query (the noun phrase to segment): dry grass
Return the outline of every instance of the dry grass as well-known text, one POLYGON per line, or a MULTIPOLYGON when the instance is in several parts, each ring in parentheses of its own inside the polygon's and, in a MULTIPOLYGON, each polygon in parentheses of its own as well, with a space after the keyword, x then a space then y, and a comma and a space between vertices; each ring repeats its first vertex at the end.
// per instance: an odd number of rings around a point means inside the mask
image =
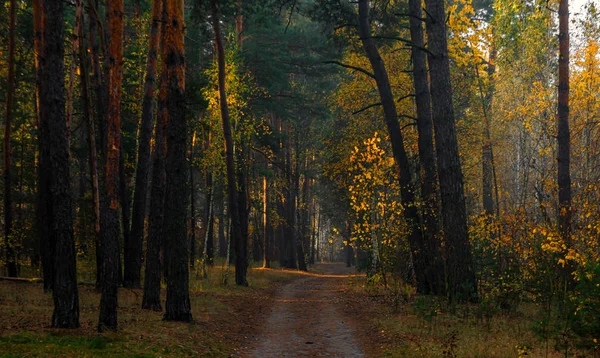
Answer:
MULTIPOLYGON (((374 356, 408 357, 487 357, 565 357, 565 352, 555 351, 556 342, 551 339, 543 341, 535 333, 533 328, 540 320, 539 308, 531 304, 523 304, 513 313, 499 312, 487 319, 483 317, 480 306, 473 304, 456 307, 454 313, 449 313, 448 307, 444 307, 444 303, 428 297, 412 297, 407 301, 402 301, 394 311, 389 293, 382 290, 374 290, 365 285, 365 279, 351 278, 346 299, 355 310, 360 310, 358 319, 369 332, 363 330, 360 334, 366 336, 374 356)), ((568 357, 591 357, 590 352, 569 350, 568 357)))
POLYGON ((84 284, 79 287, 81 328, 74 330, 59 330, 49 328, 53 306, 51 294, 44 294, 41 284, 0 282, 0 357, 39 357, 48 356, 81 357, 104 356, 112 357, 123 356, 143 357, 166 356, 229 356, 239 349, 247 334, 255 328, 258 317, 270 303, 272 292, 281 284, 298 277, 291 271, 255 269, 249 271, 249 288, 234 286, 234 270, 230 271, 230 285, 220 285, 223 266, 216 266, 209 269, 209 280, 199 280, 192 274, 190 299, 195 323, 191 324, 164 322, 161 313, 141 309, 142 290, 119 289, 119 331, 114 333, 97 334, 96 329, 100 296, 93 287, 84 284))

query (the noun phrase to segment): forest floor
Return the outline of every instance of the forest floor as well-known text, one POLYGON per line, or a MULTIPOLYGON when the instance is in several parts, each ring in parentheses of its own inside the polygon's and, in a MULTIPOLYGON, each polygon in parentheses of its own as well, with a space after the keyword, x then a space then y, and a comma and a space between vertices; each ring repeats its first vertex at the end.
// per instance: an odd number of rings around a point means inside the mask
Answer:
POLYGON ((194 323, 186 324, 162 321, 163 313, 140 309, 143 291, 135 289, 119 289, 119 332, 98 334, 96 328, 98 316, 99 296, 93 286, 79 285, 81 328, 74 330, 58 330, 49 327, 53 307, 51 294, 45 294, 40 283, 0 281, 0 357, 124 357, 178 357, 182 356, 245 357, 303 357, 310 356, 359 357, 512 357, 523 356, 556 357, 565 355, 555 349, 556 341, 539 339, 532 331, 540 313, 524 305, 516 314, 497 314, 487 318, 477 305, 460 307, 450 314, 442 301, 429 297, 419 297, 401 287, 382 289, 380 284, 370 286, 365 278, 342 264, 316 264, 307 273, 277 269, 250 269, 248 277, 250 287, 239 287, 233 284, 222 286, 223 267, 218 265, 210 269, 208 280, 191 279, 190 295, 194 323))
POLYGON ((0 357, 42 357, 46 356, 81 357, 101 356, 105 357, 206 356, 249 356, 266 357, 319 355, 342 356, 370 356, 377 355, 369 345, 371 341, 356 333, 359 313, 364 314, 360 306, 345 299, 344 294, 349 291, 348 279, 354 271, 341 264, 322 264, 313 266, 310 273, 288 270, 255 268, 248 271, 249 288, 239 287, 233 284, 234 272, 230 272, 230 284, 226 286, 220 284, 223 278, 223 267, 219 265, 209 268, 209 280, 191 279, 190 294, 194 324, 185 324, 162 321, 163 313, 140 309, 143 290, 120 288, 119 293, 119 332, 100 334, 96 332, 100 296, 93 286, 85 284, 79 286, 81 328, 73 330, 65 330, 49 328, 53 304, 51 295, 43 292, 41 283, 0 281, 0 357))

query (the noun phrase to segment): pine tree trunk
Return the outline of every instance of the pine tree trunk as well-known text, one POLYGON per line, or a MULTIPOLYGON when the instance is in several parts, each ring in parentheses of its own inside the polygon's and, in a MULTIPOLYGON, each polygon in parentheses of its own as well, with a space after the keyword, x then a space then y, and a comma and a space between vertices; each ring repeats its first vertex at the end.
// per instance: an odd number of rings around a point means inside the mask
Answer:
MULTIPOLYGON (((160 76, 160 86, 157 110, 157 123, 155 127, 152 171, 149 221, 145 268, 144 292, 142 308, 158 311, 162 310, 160 299, 161 281, 161 275, 163 271, 161 265, 161 247, 164 251, 163 238, 164 208, 166 185, 165 161, 166 153, 166 139, 168 116, 166 105, 167 89, 167 78, 165 62, 163 60, 160 76)), ((165 51, 165 28, 164 25, 161 29, 160 51, 162 58, 166 58, 165 51)), ((166 2, 162 1, 162 23, 166 23, 166 2)))
MULTIPOLYGON (((50 231, 43 229, 51 226, 50 217, 51 213, 50 208, 51 203, 49 196, 49 182, 46 174, 51 170, 46 167, 46 157, 40 154, 44 150, 42 137, 40 134, 39 141, 39 147, 38 174, 39 178, 38 183, 38 193, 36 213, 38 226, 37 230, 40 237, 39 248, 39 252, 41 259, 44 283, 44 291, 47 292, 52 289, 53 279, 53 246, 50 242, 50 231)), ((36 70, 36 87, 37 109, 37 127, 41 132, 41 125, 43 117, 43 108, 41 95, 43 84, 44 48, 45 28, 44 4, 44 0, 33 0, 34 29, 34 45, 36 52, 35 60, 36 70)))
POLYGON ((296 143, 295 168, 293 190, 293 199, 295 202, 294 223, 293 227, 294 237, 296 248, 297 259, 298 265, 298 269, 302 271, 307 271, 306 261, 304 253, 303 222, 303 194, 300 193, 300 153, 297 127, 296 129, 296 137, 295 139, 296 143))
POLYGON ((262 186, 263 192, 263 258, 263 268, 271 268, 270 259, 270 252, 269 231, 271 226, 269 213, 270 207, 267 175, 268 165, 268 161, 266 157, 264 157, 264 173, 262 186))
POLYGON ((47 217, 48 226, 41 229, 48 231, 48 239, 47 247, 50 251, 53 269, 52 276, 54 307, 52 326, 56 328, 79 328, 79 303, 77 283, 75 242, 73 230, 70 166, 65 110, 64 83, 64 30, 63 3, 59 1, 44 1, 44 62, 41 81, 40 98, 40 149, 40 183, 45 183, 41 188, 42 205, 48 205, 42 212, 50 217, 47 217))
POLYGON ((167 154, 165 168, 167 177, 164 216, 164 233, 166 241, 167 265, 167 294, 164 319, 168 321, 180 321, 187 322, 192 321, 191 307, 189 296, 189 252, 186 221, 189 197, 186 190, 188 177, 187 159, 186 154, 187 128, 186 117, 184 43, 185 26, 184 21, 184 0, 173 0, 167 2, 167 20, 165 44, 167 56, 163 59, 167 69, 167 108, 168 114, 167 137, 167 154))
POLYGON ((6 95, 6 119, 4 131, 4 215, 4 233, 6 256, 6 271, 8 277, 17 277, 17 266, 15 254, 12 241, 13 209, 12 194, 11 153, 11 148, 10 143, 11 139, 12 121, 14 109, 15 75, 15 49, 16 15, 16 0, 10 0, 9 18, 9 36, 8 71, 6 95))
POLYGON ((84 38, 84 7, 83 0, 77 0, 77 16, 80 17, 79 35, 79 58, 81 70, 81 77, 80 75, 81 87, 82 107, 84 108, 84 112, 88 133, 87 137, 89 150, 89 158, 90 172, 92 184, 92 197, 94 212, 94 231, 97 237, 100 230, 99 195, 98 167, 97 158, 95 125, 94 120, 94 113, 90 89, 90 84, 89 69, 87 59, 87 53, 84 38))
MULTIPOLYGON (((90 10, 90 23, 88 28, 89 42, 89 48, 91 59, 93 75, 91 84, 95 93, 96 120, 98 128, 98 135, 97 150, 98 158, 104 158, 104 153, 106 148, 105 139, 105 130, 106 102, 106 96, 107 92, 103 82, 103 73, 100 61, 100 48, 97 38, 99 18, 98 17, 98 5, 97 0, 87 0, 87 5, 90 10)), ((102 284, 102 239, 100 231, 96 236, 96 288, 100 291, 102 284)), ((99 173, 98 177, 99 183, 99 195, 95 210, 98 214, 97 223, 99 226, 102 214, 100 209, 102 198, 103 185, 104 179, 104 174, 99 173)), ((101 163, 97 162, 97 167, 102 168, 101 163)))
POLYGON ((189 160, 190 164, 189 169, 190 167, 190 201, 191 205, 190 206, 191 213, 190 214, 190 231, 191 235, 190 240, 190 267, 194 268, 197 255, 196 250, 197 243, 196 234, 196 207, 195 203, 196 187, 194 172, 194 163, 195 157, 194 153, 196 138, 196 132, 195 129, 192 138, 190 152, 190 158, 189 160))
POLYGON ((108 94, 108 115, 106 121, 105 144, 105 176, 101 207, 102 273, 102 279, 101 298, 98 331, 117 330, 118 326, 117 321, 119 267, 120 257, 119 246, 120 230, 119 219, 120 165, 121 146, 120 127, 120 110, 122 87, 123 61, 123 0, 108 0, 106 14, 108 29, 110 36, 109 49, 108 94))
MULTIPOLYGON (((120 144, 119 163, 119 196, 121 208, 121 220, 123 243, 119 243, 119 256, 118 279, 119 284, 124 286, 124 262, 129 258, 125 256, 125 247, 131 246, 130 230, 131 214, 130 199, 125 170, 125 161, 122 140, 120 144), (121 252, 123 252, 123 261, 121 258, 121 252), (123 251, 121 251, 121 247, 123 247, 123 251)), ((130 282, 131 286, 137 288, 141 285, 135 285, 135 282, 130 282)))
POLYGON ((421 192, 423 203, 422 217, 423 221, 423 259, 430 264, 424 266, 423 280, 418 282, 418 291, 422 293, 445 294, 445 277, 443 259, 440 242, 441 235, 440 231, 437 195, 437 177, 435 165, 435 155, 433 145, 433 125, 431 115, 431 99, 429 89, 426 62, 426 53, 421 49, 425 46, 423 37, 421 0, 409 0, 411 42, 412 43, 413 77, 417 118, 419 160, 421 175, 421 192))
POLYGON ((364 49, 371 64, 381 100, 384 113, 384 117, 392 145, 392 151, 399 174, 399 178, 402 202, 404 207, 404 215, 410 231, 408 238, 410 248, 415 264, 415 271, 417 275, 417 283, 426 281, 425 272, 428 264, 423 256, 424 249, 419 217, 415 201, 413 184, 411 182, 411 169, 404 145, 403 138, 398 120, 397 111, 385 65, 374 40, 371 36, 371 29, 369 21, 369 0, 359 0, 359 21, 360 35, 364 49))
POLYGON ((125 253, 125 268, 124 279, 125 287, 129 284, 133 287, 139 287, 142 262, 142 250, 144 235, 144 227, 149 185, 148 181, 150 170, 150 149, 154 114, 157 70, 159 37, 161 25, 162 0, 153 0, 152 9, 152 17, 144 90, 144 96, 142 106, 142 115, 138 140, 138 153, 135 182, 130 240, 129 255, 125 253))
POLYGON ((463 185, 463 177, 460 161, 455 127, 446 32, 444 0, 426 0, 426 6, 428 14, 426 22, 428 38, 428 47, 430 51, 428 58, 430 73, 430 85, 436 150, 437 154, 437 166, 442 206, 442 218, 447 260, 446 270, 448 286, 447 288, 450 299, 461 301, 473 299, 477 291, 477 284, 474 272, 470 244, 468 238, 466 208, 463 185))
POLYGON ((217 50, 219 78, 219 98, 225 143, 225 148, 229 202, 228 210, 232 221, 232 229, 234 246, 236 251, 236 284, 244 286, 248 285, 246 278, 247 262, 245 262, 246 253, 242 251, 243 247, 242 242, 245 241, 242 237, 242 231, 240 213, 240 209, 238 205, 238 195, 235 177, 233 142, 229 112, 225 87, 225 56, 220 27, 218 5, 216 0, 212 0, 213 29, 215 33, 215 39, 217 50))

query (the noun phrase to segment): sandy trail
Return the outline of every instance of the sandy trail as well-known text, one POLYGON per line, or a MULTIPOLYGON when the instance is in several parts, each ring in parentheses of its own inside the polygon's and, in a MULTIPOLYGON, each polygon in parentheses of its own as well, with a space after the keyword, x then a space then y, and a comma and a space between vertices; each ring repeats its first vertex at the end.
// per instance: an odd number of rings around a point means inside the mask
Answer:
POLYGON ((337 307, 343 293, 344 281, 351 272, 342 264, 317 265, 316 270, 324 273, 296 280, 282 287, 276 298, 270 314, 264 323, 255 342, 248 351, 250 357, 360 357, 364 356, 349 320, 344 315, 343 311, 337 307))

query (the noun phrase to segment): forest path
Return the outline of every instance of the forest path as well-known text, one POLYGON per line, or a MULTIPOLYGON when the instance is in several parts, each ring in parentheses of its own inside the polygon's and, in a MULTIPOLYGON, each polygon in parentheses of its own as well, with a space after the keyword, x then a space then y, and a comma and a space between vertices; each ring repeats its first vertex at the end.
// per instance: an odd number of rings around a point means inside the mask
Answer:
POLYGON ((318 264, 313 266, 312 271, 317 272, 283 286, 275 298, 270 314, 259 331, 258 339, 247 351, 250 357, 310 357, 315 356, 324 357, 363 357, 364 355, 356 337, 355 332, 350 320, 338 306, 341 300, 348 275, 354 273, 354 268, 346 268, 344 264, 318 264))

